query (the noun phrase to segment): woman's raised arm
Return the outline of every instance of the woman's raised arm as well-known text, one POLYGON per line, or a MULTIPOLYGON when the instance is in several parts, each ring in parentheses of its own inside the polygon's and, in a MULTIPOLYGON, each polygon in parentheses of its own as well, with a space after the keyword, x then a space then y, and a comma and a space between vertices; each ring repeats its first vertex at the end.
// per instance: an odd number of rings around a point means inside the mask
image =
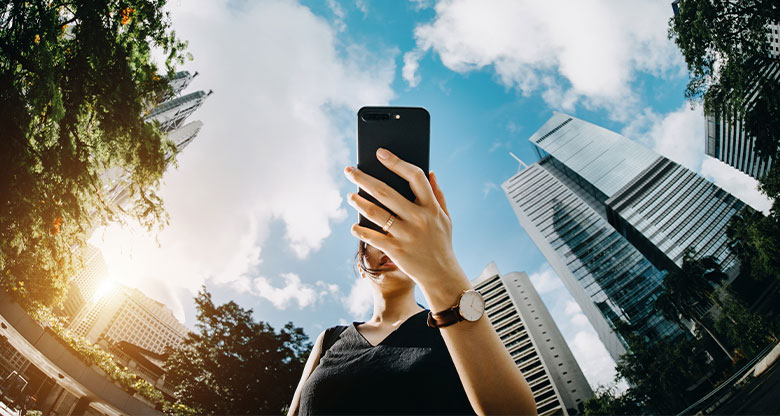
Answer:
MULTIPOLYGON (((418 283, 433 313, 453 308, 464 290, 473 288, 456 259, 452 246, 452 224, 443 193, 433 173, 427 175, 419 168, 400 159, 385 149, 379 149, 376 156, 386 167, 408 181, 416 197, 414 203, 408 200, 386 184, 352 167, 346 167, 345 172, 348 178, 398 215, 386 234, 354 224, 351 231, 356 237, 381 250, 405 273, 418 283)), ((463 321, 440 330, 472 407, 479 414, 536 414, 536 407, 530 388, 487 318, 483 317, 473 322, 463 321)), ((351 193, 348 202, 368 219, 381 226, 388 223, 389 212, 357 194, 351 193)))

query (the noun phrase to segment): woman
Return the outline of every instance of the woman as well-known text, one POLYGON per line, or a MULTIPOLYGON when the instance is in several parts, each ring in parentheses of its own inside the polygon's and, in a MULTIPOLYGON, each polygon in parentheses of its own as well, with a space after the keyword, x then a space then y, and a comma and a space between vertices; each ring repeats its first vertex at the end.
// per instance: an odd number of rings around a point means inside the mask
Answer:
POLYGON ((385 149, 378 149, 377 156, 382 164, 409 182, 417 199, 413 203, 382 182, 352 167, 345 168, 345 176, 394 212, 396 216, 352 192, 348 197, 348 202, 364 216, 382 228, 384 233, 354 224, 351 231, 361 241, 358 256, 361 277, 370 279, 374 297, 374 312, 370 321, 346 327, 329 328, 317 338, 290 407, 289 415, 318 413, 347 414, 460 414, 465 413, 492 414, 536 414, 535 404, 529 387, 488 320, 474 304, 476 294, 454 255, 451 240, 451 222, 444 197, 433 173, 428 178, 421 169, 400 159, 385 149), (419 306, 414 300, 414 287, 418 284, 433 314, 419 306), (457 314, 456 306, 472 315, 465 319, 457 314))

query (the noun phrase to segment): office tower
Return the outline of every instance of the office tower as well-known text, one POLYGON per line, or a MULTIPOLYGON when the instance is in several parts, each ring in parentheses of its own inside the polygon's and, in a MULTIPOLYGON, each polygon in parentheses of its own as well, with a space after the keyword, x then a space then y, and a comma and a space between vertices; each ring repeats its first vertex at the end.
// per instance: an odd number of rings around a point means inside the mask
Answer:
POLYGON ((186 118, 199 108, 212 93, 212 92, 197 91, 186 95, 169 100, 155 106, 147 116, 145 120, 159 122, 161 130, 167 132, 174 130, 183 125, 186 118))
POLYGON ((631 325, 648 340, 671 335, 677 327, 663 319, 653 308, 654 301, 660 292, 664 274, 656 268, 607 222, 604 208, 599 209, 597 200, 572 179, 555 168, 551 159, 547 157, 521 171, 501 185, 521 225, 542 253, 590 322, 607 350, 615 361, 626 352, 625 341, 614 329, 622 322, 631 325))
MULTIPOLYGON (((759 158, 754 148, 755 138, 747 135, 742 125, 742 119, 737 116, 735 111, 707 115, 705 125, 705 153, 757 179, 764 175, 771 169, 773 162, 773 157, 759 158)), ((769 24, 767 31, 768 55, 776 60, 780 55, 780 24, 769 24)), ((757 75, 757 79, 773 82, 780 82, 780 64, 776 62, 766 65, 757 75)), ((750 106, 762 92, 757 81, 755 85, 746 95, 747 99, 746 106, 750 106)))
POLYGON ((90 342, 95 343, 104 339, 112 345, 124 341, 155 353, 162 354, 167 346, 176 346, 184 340, 189 332, 186 327, 175 318, 170 310, 162 304, 147 297, 137 289, 119 286, 97 299, 85 308, 81 312, 69 327, 76 335, 83 336, 90 342))
POLYGON ((742 201, 695 173, 666 158, 659 157, 650 167, 606 201, 609 221, 651 261, 659 268, 670 270, 682 265, 685 248, 694 247, 698 257, 714 256, 724 271, 728 272, 733 280, 738 271, 738 260, 728 247, 726 229, 729 219, 745 206, 742 201))
POLYGON ((170 79, 169 83, 171 90, 170 92, 163 101, 179 95, 191 82, 198 74, 197 70, 193 75, 188 71, 179 71, 174 74, 174 76, 170 79))
MULTIPOLYGON (((196 137, 203 125, 202 121, 196 121, 184 124, 187 118, 202 105, 212 92, 199 91, 175 98, 170 98, 174 95, 178 95, 187 86, 198 73, 191 74, 187 71, 179 71, 170 81, 173 95, 166 96, 165 101, 152 108, 144 120, 151 122, 155 121, 159 123, 161 131, 165 132, 170 140, 174 142, 178 151, 182 151, 196 137)), ((118 167, 114 167, 104 171, 100 176, 103 187, 104 200, 114 206, 125 208, 130 199, 131 193, 132 174, 118 167)), ((173 154, 167 154, 165 159, 170 159, 173 154)))
POLYGON ((530 139, 542 160, 520 172, 502 185, 521 224, 539 248, 591 322, 610 353, 616 359, 622 353, 621 338, 612 331, 622 321, 647 340, 676 335, 679 331, 675 325, 662 318, 652 307, 661 290, 665 271, 681 267, 683 250, 693 246, 697 257, 716 256, 725 270, 735 270, 736 260, 728 250, 725 233, 726 223, 743 205, 739 200, 685 168, 618 134, 557 112, 530 139))
POLYGON ((593 196, 598 212, 607 214, 608 221, 651 261, 658 270, 666 270, 682 265, 683 250, 689 247, 696 249, 697 257, 716 256, 725 270, 735 265, 733 255, 728 251, 725 233, 727 221, 745 204, 700 176, 641 145, 621 135, 561 113, 555 113, 529 140, 535 145, 540 156, 549 157, 551 166, 574 181, 582 189, 593 196))
POLYGON ((59 313, 70 321, 74 318, 83 307, 92 300, 101 284, 108 278, 108 270, 101 252, 93 246, 87 245, 82 258, 82 263, 76 265, 81 270, 68 280, 69 289, 68 294, 59 313))
POLYGON ((486 313, 488 318, 528 383, 533 394, 539 415, 567 414, 577 414, 579 405, 593 397, 593 392, 544 304, 531 283, 526 273, 513 272, 503 276, 492 261, 483 271, 480 276, 472 281, 474 288, 481 293, 486 303, 486 313))

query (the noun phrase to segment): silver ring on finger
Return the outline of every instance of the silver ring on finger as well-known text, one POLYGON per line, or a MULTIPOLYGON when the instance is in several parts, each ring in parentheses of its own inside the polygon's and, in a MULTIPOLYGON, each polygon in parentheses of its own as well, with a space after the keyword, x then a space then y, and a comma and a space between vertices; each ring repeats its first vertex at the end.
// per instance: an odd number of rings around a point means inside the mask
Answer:
POLYGON ((383 232, 387 233, 389 229, 392 225, 394 222, 396 218, 396 216, 392 214, 390 214, 390 215, 382 229, 383 232))

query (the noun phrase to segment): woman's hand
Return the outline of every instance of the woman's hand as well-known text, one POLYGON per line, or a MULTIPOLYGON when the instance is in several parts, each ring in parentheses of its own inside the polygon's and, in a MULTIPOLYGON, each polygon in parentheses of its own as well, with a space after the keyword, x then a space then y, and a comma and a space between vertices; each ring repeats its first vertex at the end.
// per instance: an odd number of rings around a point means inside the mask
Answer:
MULTIPOLYGON (((416 197, 415 201, 411 202, 383 182, 353 167, 347 167, 344 172, 350 180, 398 215, 386 234, 355 224, 350 229, 356 237, 384 252, 400 270, 407 274, 419 284, 423 290, 453 278, 453 274, 463 274, 454 254, 452 246, 452 225, 444 197, 434 174, 430 173, 430 180, 420 168, 402 160, 385 149, 378 149, 377 154, 378 160, 389 169, 408 181, 416 197)), ((364 216, 379 226, 384 226, 390 216, 389 212, 355 193, 349 193, 348 202, 364 216)))

